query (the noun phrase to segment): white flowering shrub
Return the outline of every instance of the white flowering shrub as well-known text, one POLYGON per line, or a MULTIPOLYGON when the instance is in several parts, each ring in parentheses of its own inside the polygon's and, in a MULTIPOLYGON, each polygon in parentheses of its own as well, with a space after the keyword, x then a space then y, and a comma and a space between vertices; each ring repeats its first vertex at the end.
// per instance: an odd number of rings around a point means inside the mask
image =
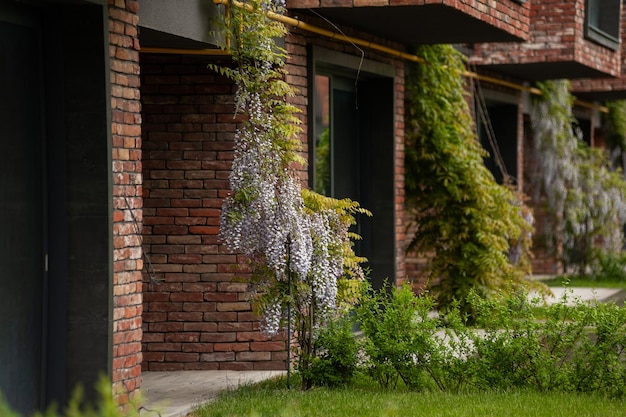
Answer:
POLYGON ((267 0, 253 0, 240 7, 231 7, 226 29, 229 36, 235 68, 209 66, 234 80, 236 87, 236 112, 246 117, 236 132, 234 155, 230 184, 232 193, 223 204, 220 227, 221 237, 229 249, 245 254, 250 261, 253 279, 251 283, 255 304, 263 317, 262 330, 273 336, 286 324, 295 326, 300 360, 304 367, 314 351, 315 332, 338 307, 338 285, 342 276, 362 280, 363 273, 359 265, 364 259, 356 257, 352 249, 352 239, 358 237, 348 232, 358 213, 370 214, 353 201, 328 198, 302 188, 294 166, 306 162, 300 157, 299 124, 296 108, 287 101, 295 92, 284 80, 286 51, 276 45, 274 40, 287 34, 284 25, 268 18, 267 12, 284 13, 284 4, 267 0), (288 323, 288 310, 292 311, 292 323, 288 323))
POLYGON ((563 260, 566 266, 574 266, 581 275, 597 261, 599 242, 603 253, 618 254, 622 248, 622 227, 626 220, 626 183, 621 175, 611 170, 608 153, 602 149, 592 149, 577 136, 576 121, 572 113, 573 98, 569 92, 569 82, 565 80, 543 82, 538 84, 543 94, 535 99, 531 111, 531 118, 534 137, 535 160, 540 164, 534 180, 536 192, 535 199, 539 199, 540 193, 546 196, 546 205, 550 220, 549 236, 554 247, 563 246, 563 260))

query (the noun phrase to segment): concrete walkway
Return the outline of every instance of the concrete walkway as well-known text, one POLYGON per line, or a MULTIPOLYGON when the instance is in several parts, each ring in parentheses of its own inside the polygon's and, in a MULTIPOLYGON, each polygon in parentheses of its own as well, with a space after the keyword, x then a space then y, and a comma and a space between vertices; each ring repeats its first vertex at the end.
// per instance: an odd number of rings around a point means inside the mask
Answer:
POLYGON ((598 288, 576 287, 570 287, 566 288, 560 287, 550 287, 554 297, 547 297, 545 301, 549 304, 560 302, 565 294, 567 295, 568 304, 573 304, 575 300, 588 301, 609 302, 614 301, 619 305, 623 305, 623 303, 626 298, 626 290, 618 288, 598 288))
POLYGON ((243 385, 250 384, 284 374, 286 371, 179 371, 175 372, 142 372, 143 381, 142 386, 143 408, 140 415, 144 417, 183 417, 198 407, 212 400, 220 393, 243 385))

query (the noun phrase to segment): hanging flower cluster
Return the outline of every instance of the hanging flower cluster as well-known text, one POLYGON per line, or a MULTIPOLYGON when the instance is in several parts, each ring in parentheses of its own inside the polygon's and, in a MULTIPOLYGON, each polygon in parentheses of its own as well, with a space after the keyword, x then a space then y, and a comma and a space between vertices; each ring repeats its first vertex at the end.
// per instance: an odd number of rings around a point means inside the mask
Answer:
POLYGON ((283 13, 284 3, 267 0, 253 0, 240 7, 231 7, 230 20, 226 28, 235 47, 231 50, 237 68, 210 66, 230 78, 236 83, 236 112, 245 117, 236 133, 234 158, 230 180, 232 194, 224 201, 220 226, 221 238, 231 250, 243 253, 250 259, 253 277, 253 296, 264 318, 262 329, 269 334, 276 334, 285 323, 288 304, 295 312, 294 319, 299 330, 300 346, 313 339, 311 333, 336 306, 338 279, 347 271, 358 277, 362 260, 354 255, 348 229, 354 222, 354 214, 366 212, 355 201, 330 199, 303 189, 292 165, 304 162, 298 153, 300 149, 297 109, 286 100, 295 93, 285 80, 284 60, 287 53, 273 41, 285 35, 285 26, 268 18, 266 12, 283 13), (310 323, 312 327, 307 328, 297 323, 310 323))
MULTIPOLYGON (((572 112, 573 98, 569 92, 569 82, 565 80, 542 82, 538 86, 543 93, 535 102, 531 110, 531 118, 534 135, 534 151, 539 164, 538 175, 534 178, 537 192, 546 196, 548 209, 551 219, 551 234, 554 240, 560 240, 564 250, 563 256, 566 264, 575 265, 581 273, 592 263, 596 255, 597 242, 601 241, 606 252, 617 253, 622 249, 622 226, 626 221, 626 184, 620 175, 610 170, 608 155, 605 151, 591 148, 584 143, 572 112)), ((540 198, 538 193, 534 199, 540 198)))

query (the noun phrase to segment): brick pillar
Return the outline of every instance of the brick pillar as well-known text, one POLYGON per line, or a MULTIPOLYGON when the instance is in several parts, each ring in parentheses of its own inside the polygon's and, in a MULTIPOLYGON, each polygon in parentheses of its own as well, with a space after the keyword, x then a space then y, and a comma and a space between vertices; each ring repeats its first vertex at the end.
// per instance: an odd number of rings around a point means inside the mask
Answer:
POLYGON ((126 406, 141 385, 142 291, 142 272, 143 267, 141 243, 142 202, 141 129, 141 107, 139 99, 139 49, 137 25, 139 3, 132 0, 109 0, 110 67, 111 93, 113 187, 113 257, 114 266, 113 289, 113 327, 112 378, 113 388, 120 406, 126 406))
POLYGON ((211 370, 281 370, 286 368, 285 344, 280 335, 273 340, 259 332, 259 318, 253 312, 246 281, 249 277, 245 259, 242 255, 230 252, 219 238, 220 213, 224 198, 230 193, 229 178, 233 156, 234 135, 241 116, 234 117, 234 87, 231 81, 207 68, 208 62, 216 62, 218 58, 175 55, 141 54, 143 115, 144 217, 144 240, 146 252, 150 258, 155 281, 144 281, 144 306, 143 325, 144 371, 211 370))

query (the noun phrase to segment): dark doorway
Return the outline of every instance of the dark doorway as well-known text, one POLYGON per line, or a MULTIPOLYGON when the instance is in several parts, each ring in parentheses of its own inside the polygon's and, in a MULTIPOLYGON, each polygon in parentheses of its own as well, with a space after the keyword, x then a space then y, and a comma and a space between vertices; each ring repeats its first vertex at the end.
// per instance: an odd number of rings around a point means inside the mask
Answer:
POLYGON ((502 184, 504 177, 503 169, 500 164, 504 165, 504 170, 508 176, 515 179, 518 176, 517 157, 518 111, 518 105, 495 102, 487 102, 486 106, 487 112, 485 119, 491 124, 491 134, 483 122, 479 122, 479 133, 481 144, 489 153, 489 157, 485 159, 485 164, 492 173, 495 179, 498 183, 502 184))
POLYGON ((362 215, 355 230, 364 238, 356 243, 354 252, 369 259, 367 266, 371 271, 370 279, 374 288, 381 288, 385 280, 395 282, 394 173, 394 123, 393 78, 362 72, 357 74, 346 69, 333 66, 326 67, 322 65, 317 69, 313 89, 315 93, 313 101, 313 127, 311 135, 311 187, 319 193, 337 198, 349 198, 358 202, 373 213, 371 219, 362 215))
POLYGON ((44 166, 43 105, 41 27, 37 16, 13 13, 0 16, 0 107, 1 144, 3 153, 3 162, 0 167, 0 263, 2 267, 2 278, 0 282, 0 362, 2 366, 0 373, 0 388, 11 401, 11 406, 24 415, 39 408, 41 399, 43 340, 43 299, 45 284, 45 248, 44 166))
POLYGON ((112 267, 110 94, 105 21, 106 6, 87 2, 2 2, 0 8, 0 140, 4 162, 0 165, 0 311, 0 388, 9 406, 25 416, 54 402, 63 406, 71 392, 79 383, 83 384, 88 398, 93 397, 93 386, 99 375, 110 373, 111 353, 111 296, 112 267))

